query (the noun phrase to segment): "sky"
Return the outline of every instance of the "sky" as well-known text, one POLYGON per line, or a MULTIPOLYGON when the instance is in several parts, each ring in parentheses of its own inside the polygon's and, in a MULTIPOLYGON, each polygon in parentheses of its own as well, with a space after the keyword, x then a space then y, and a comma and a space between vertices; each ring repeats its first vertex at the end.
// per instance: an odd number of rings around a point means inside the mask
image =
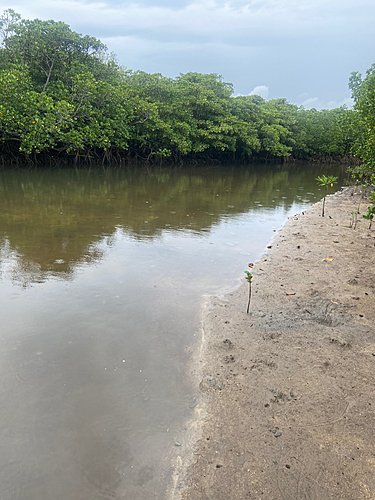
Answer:
POLYGON ((0 12, 10 7, 26 19, 52 19, 69 24, 74 31, 99 38, 117 55, 119 64, 130 69, 162 74, 171 77, 191 71, 221 74, 225 81, 234 84, 234 95, 258 94, 267 99, 283 97, 296 104, 319 109, 351 104, 348 82, 351 71, 363 73, 375 62, 375 0, 369 0, 158 0, 127 1, 115 0, 15 0, 12 4, 0 0, 0 12))

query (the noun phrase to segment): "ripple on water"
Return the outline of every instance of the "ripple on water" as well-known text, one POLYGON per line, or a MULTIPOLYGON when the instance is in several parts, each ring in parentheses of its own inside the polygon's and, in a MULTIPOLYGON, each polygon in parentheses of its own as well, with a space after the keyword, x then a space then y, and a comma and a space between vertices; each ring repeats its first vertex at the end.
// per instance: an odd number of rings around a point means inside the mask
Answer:
POLYGON ((47 359, 42 352, 38 352, 33 355, 30 355, 27 359, 23 358, 17 365, 16 367, 11 366, 5 373, 5 378, 11 386, 19 384, 31 383, 52 378, 57 372, 57 368, 56 364, 47 359))
POLYGON ((26 379, 22 377, 20 373, 16 371, 7 371, 5 374, 5 378, 10 384, 11 385, 16 385, 20 383, 25 383, 26 381, 26 379))
POLYGON ((13 500, 16 498, 20 498, 21 491, 20 484, 24 483, 24 478, 26 475, 26 468, 22 462, 18 461, 12 461, 0 467, 0 474, 1 500, 13 500))

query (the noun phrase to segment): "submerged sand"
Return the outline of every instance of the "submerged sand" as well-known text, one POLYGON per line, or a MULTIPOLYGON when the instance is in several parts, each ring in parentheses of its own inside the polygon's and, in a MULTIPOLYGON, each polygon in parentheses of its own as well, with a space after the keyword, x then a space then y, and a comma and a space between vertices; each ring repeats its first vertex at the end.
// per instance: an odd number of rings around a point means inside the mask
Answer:
POLYGON ((183 483, 180 476, 175 482, 183 500, 282 500, 375 499, 375 449, 374 444, 375 414, 375 310, 374 305, 375 283, 375 229, 368 230, 369 222, 359 217, 355 230, 349 223, 352 211, 364 211, 368 204, 357 189, 349 188, 327 198, 325 218, 321 217, 321 203, 289 219, 255 267, 256 274, 252 286, 251 314, 246 314, 248 287, 246 280, 240 288, 223 299, 213 298, 203 324, 205 341, 200 387, 205 399, 205 410, 201 425, 201 438, 193 451, 183 483))

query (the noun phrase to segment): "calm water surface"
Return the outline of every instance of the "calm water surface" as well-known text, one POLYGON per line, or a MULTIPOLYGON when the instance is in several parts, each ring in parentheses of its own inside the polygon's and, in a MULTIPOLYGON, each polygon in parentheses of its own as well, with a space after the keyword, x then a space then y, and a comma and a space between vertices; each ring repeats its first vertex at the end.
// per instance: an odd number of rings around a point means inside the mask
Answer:
POLYGON ((310 166, 217 168, 207 167, 184 170, 146 172, 142 171, 17 171, 0 173, 0 383, 1 401, 0 424, 0 499, 5 500, 135 500, 164 499, 170 471, 163 458, 181 437, 184 422, 193 410, 197 394, 185 371, 191 350, 199 336, 199 322, 204 295, 227 292, 236 285, 249 261, 255 261, 285 219, 323 197, 313 178, 322 173, 340 174, 340 168, 310 166))

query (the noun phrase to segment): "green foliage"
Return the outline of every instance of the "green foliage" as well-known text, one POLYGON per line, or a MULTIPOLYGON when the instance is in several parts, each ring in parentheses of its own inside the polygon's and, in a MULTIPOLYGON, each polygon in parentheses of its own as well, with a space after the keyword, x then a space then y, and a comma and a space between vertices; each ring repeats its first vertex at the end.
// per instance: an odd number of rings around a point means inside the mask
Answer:
POLYGON ((371 227, 375 212, 375 206, 371 206, 370 208, 369 206, 367 212, 363 213, 363 218, 368 220, 370 221, 369 228, 370 230, 371 228, 371 227))
POLYGON ((352 92, 352 97, 355 102, 355 112, 352 121, 352 127, 353 141, 352 150, 354 155, 359 157, 365 164, 363 166, 350 170, 354 179, 362 178, 367 179, 371 177, 375 172, 375 63, 367 71, 364 78, 357 72, 352 72, 349 82, 349 86, 352 92))
POLYGON ((348 127, 348 123, 347 116, 350 112, 344 108, 338 108, 331 110, 323 110, 319 112, 315 109, 307 110, 301 109, 298 114, 297 119, 297 130, 295 136, 295 156, 304 159, 313 156, 337 158, 343 157, 348 152, 349 148, 347 133, 348 127))
POLYGON ((93 37, 83 36, 71 30, 69 26, 62 22, 36 20, 24 20, 18 19, 10 25, 12 33, 6 40, 6 47, 8 59, 11 63, 23 65, 27 67, 38 90, 45 91, 51 82, 63 79, 66 83, 70 81, 72 70, 80 64, 95 73, 95 62, 101 61, 106 50, 105 45, 93 37))
MULTIPOLYGON (((246 276, 246 279, 249 284, 249 291, 247 309, 247 314, 249 314, 251 298, 251 285, 254 277, 254 273, 247 270, 244 271, 244 272, 246 276)), ((252 268, 254 266, 251 264, 248 266, 252 268)))
POLYGON ((64 129, 72 123, 74 108, 68 102, 63 100, 56 102, 46 94, 33 91, 30 77, 23 69, 15 67, 14 68, 0 71, 0 125, 2 132, 1 142, 17 142, 19 150, 28 153, 34 151, 39 152, 44 149, 54 147, 64 134, 64 129))
POLYGON ((324 175, 316 177, 316 180, 319 186, 322 186, 328 188, 328 186, 334 187, 333 186, 336 182, 337 184, 338 177, 336 177, 331 175, 329 176, 324 175))
POLYGON ((333 187, 333 185, 337 183, 338 177, 332 176, 333 175, 327 176, 323 174, 322 176, 318 176, 316 179, 318 185, 324 187, 325 187, 325 194, 323 199, 322 212, 322 217, 324 217, 325 213, 325 200, 327 193, 328 187, 333 187))
POLYGON ((351 175, 352 180, 357 184, 359 184, 363 182, 368 180, 373 183, 374 182, 370 180, 375 178, 374 177, 374 172, 372 166, 369 164, 363 163, 363 164, 348 168, 348 171, 351 175))
POLYGON ((121 69, 100 39, 74 32, 63 22, 21 19, 20 15, 8 8, 0 19, 0 35, 2 42, 0 53, 0 152, 4 154, 8 152, 29 154, 45 152, 49 155, 73 155, 77 158, 109 160, 114 157, 139 157, 148 161, 160 161, 167 158, 175 162, 184 158, 231 159, 268 159, 293 157, 303 159, 318 157, 341 158, 349 149, 347 110, 343 108, 336 110, 308 111, 291 104, 284 99, 265 100, 259 96, 233 96, 233 86, 216 73, 204 74, 190 72, 171 79, 162 75, 121 69))
POLYGON ((250 283, 251 283, 254 277, 254 273, 250 272, 246 270, 244 272, 246 276, 246 280, 250 283))

